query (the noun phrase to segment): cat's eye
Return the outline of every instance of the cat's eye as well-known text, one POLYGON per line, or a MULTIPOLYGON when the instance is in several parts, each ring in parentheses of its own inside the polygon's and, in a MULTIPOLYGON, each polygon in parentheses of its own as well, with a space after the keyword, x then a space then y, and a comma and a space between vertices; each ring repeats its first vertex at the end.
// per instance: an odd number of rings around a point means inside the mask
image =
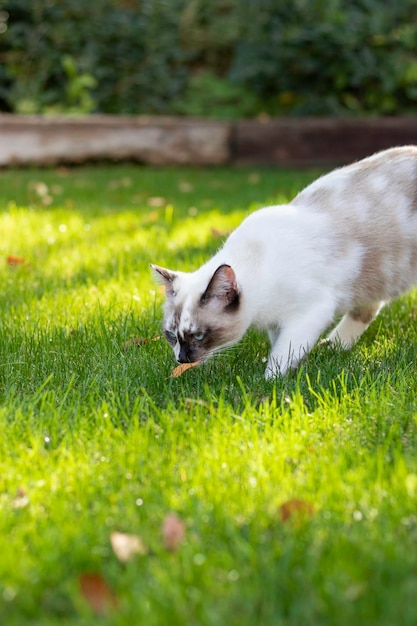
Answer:
POLYGON ((165 334, 169 342, 176 343, 177 340, 176 333, 175 333, 172 331, 165 331, 165 334))
POLYGON ((203 332, 199 332, 194 334, 194 339, 198 341, 202 341, 204 339, 205 335, 205 333, 203 332))

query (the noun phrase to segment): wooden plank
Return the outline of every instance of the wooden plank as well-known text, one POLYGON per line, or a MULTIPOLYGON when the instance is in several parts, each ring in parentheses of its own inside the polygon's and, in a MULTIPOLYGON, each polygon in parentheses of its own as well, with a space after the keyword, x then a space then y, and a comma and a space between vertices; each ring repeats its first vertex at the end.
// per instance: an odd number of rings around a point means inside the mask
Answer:
POLYGON ((398 145, 417 144, 417 116, 395 118, 338 119, 320 118, 283 118, 267 120, 247 120, 232 122, 185 118, 96 116, 79 117, 57 116, 53 117, 6 115, 0 115, 0 166, 37 164, 78 163, 94 160, 131 160, 154 165, 221 165, 229 163, 240 165, 322 166, 342 164, 367 156, 379 150, 398 145))
POLYGON ((343 119, 310 118, 274 119, 263 122, 255 121, 241 121, 236 123, 233 136, 233 155, 232 160, 239 164, 255 164, 297 166, 344 164, 362 158, 380 150, 399 145, 417 144, 417 117, 397 118, 343 119))
POLYGON ((132 160, 155 165, 176 164, 217 165, 227 163, 230 157, 230 140, 231 128, 230 124, 208 120, 195 120, 176 118, 97 116, 92 115, 84 118, 59 116, 53 117, 0 115, 0 166, 12 165, 74 163, 105 159, 116 160, 132 160))

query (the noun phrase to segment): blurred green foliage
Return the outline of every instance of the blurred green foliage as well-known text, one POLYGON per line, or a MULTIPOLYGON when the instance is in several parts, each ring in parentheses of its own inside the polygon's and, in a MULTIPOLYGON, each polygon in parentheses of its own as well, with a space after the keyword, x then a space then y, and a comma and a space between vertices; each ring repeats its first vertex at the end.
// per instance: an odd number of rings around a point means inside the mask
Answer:
POLYGON ((54 0, 0 0, 0 110, 29 113, 63 112, 67 113, 160 114, 182 114, 231 119, 246 116, 291 114, 298 115, 393 114, 414 112, 417 106, 417 0, 242 0, 54 0))

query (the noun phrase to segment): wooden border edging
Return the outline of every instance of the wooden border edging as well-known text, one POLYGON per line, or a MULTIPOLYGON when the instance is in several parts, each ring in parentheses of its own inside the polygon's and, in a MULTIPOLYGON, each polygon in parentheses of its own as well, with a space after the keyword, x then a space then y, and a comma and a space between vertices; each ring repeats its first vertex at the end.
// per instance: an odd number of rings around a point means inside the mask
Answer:
POLYGON ((79 163, 94 160, 133 160, 154 165, 171 164, 186 164, 211 165, 227 163, 230 157, 230 125, 221 122, 204 120, 196 121, 178 118, 140 117, 125 117, 98 115, 83 117, 55 116, 51 117, 31 116, 0 115, 0 166, 37 164, 42 165, 61 163, 79 163))
POLYGON ((401 118, 331 119, 327 118, 277 119, 263 123, 256 121, 243 121, 237 123, 234 137, 236 162, 242 164, 275 164, 300 166, 344 164, 362 158, 380 150, 400 145, 417 144, 417 117, 401 118))
POLYGON ((345 119, 313 118, 282 118, 263 121, 253 120, 227 122, 187 118, 147 117, 134 117, 98 115, 83 117, 56 116, 50 117, 0 114, 0 166, 23 165, 46 165, 62 163, 80 163, 95 160, 131 160, 154 165, 220 165, 225 164, 303 166, 334 165, 350 162, 382 149, 398 145, 417 144, 417 116, 408 117, 345 119))

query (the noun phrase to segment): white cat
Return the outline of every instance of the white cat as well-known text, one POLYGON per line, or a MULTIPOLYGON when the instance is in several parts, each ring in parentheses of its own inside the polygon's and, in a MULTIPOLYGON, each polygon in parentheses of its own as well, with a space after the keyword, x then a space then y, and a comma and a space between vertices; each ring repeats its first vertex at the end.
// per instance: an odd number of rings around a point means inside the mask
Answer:
POLYGON ((327 339, 348 348, 358 339, 386 301, 393 299, 417 283, 417 145, 387 150, 323 176, 304 189, 289 204, 263 208, 248 216, 231 235, 218 253, 199 269, 191 273, 173 271, 152 265, 154 275, 166 288, 164 331, 179 363, 206 360, 214 351, 238 342, 251 325, 268 331, 271 347, 265 375, 269 379, 296 367, 336 316, 344 315, 327 339))

